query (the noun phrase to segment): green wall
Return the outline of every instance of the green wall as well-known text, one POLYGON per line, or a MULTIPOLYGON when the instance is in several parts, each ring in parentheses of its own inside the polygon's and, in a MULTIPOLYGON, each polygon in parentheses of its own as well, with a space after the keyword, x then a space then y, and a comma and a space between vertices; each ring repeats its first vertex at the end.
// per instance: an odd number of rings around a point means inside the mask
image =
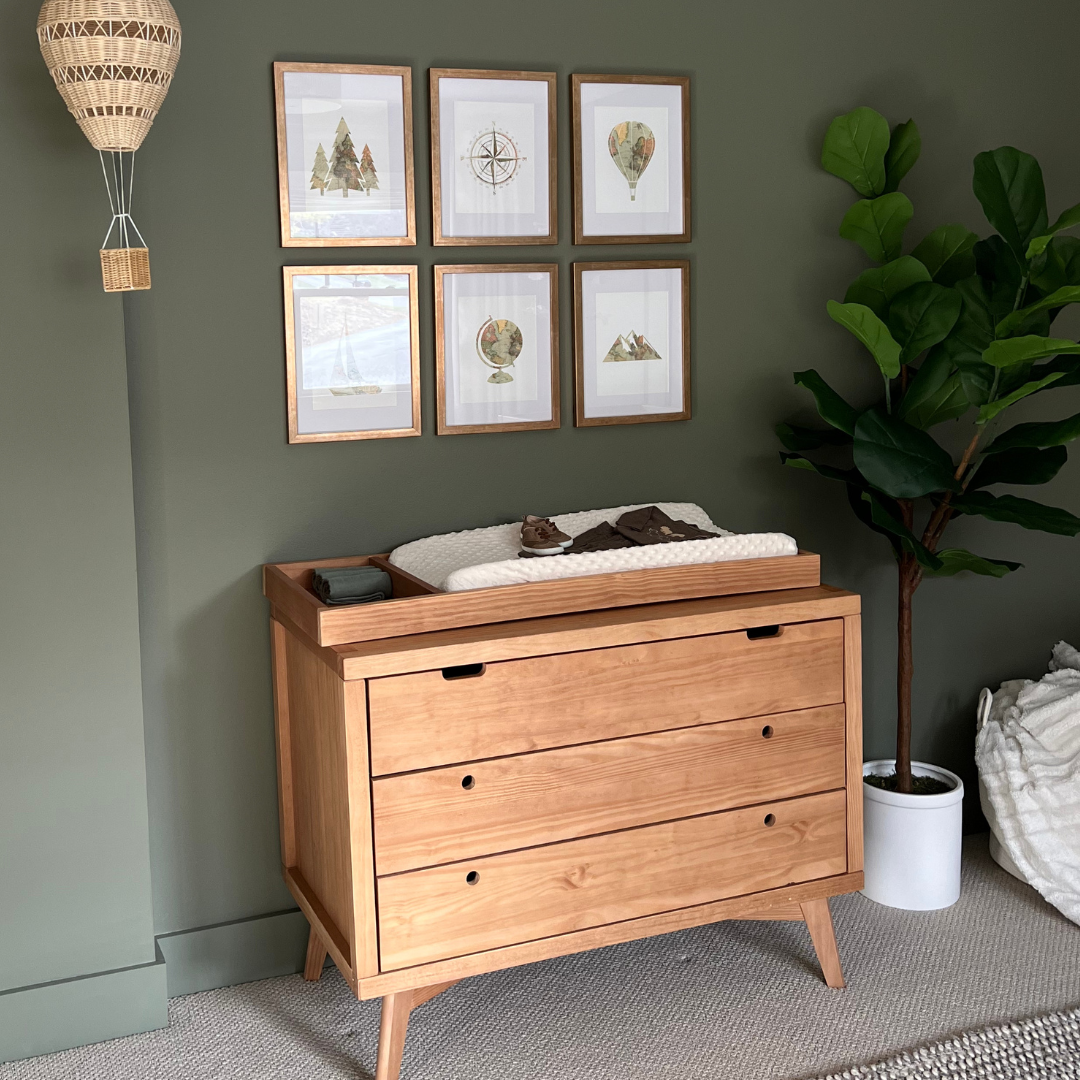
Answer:
MULTIPOLYGON (((806 407, 790 372, 813 365, 855 401, 874 392, 871 365, 823 312, 864 264, 858 251, 835 235, 851 193, 816 165, 821 136, 830 118, 862 102, 922 127, 925 155, 905 185, 917 208, 911 238, 954 219, 985 231, 969 182, 975 152, 1009 142, 1040 157, 1054 211, 1080 199, 1074 117, 1080 74, 1066 47, 1080 29, 1080 10, 1063 0, 1025 5, 993 0, 977 5, 920 0, 890 6, 834 0, 739 3, 712 0, 393 3, 177 0, 185 47, 173 89, 139 159, 134 210, 151 248, 154 290, 124 299, 155 923, 174 992, 287 969, 303 933, 279 875, 267 618, 258 578, 262 562, 380 551, 420 535, 569 510, 651 499, 697 500, 728 529, 788 531, 824 557, 825 577, 865 596, 867 755, 888 755, 893 732, 894 573, 886 545, 854 524, 838 489, 779 466, 771 425, 806 407), (573 259, 689 256, 693 264, 693 421, 581 430, 435 437, 431 266, 436 262, 558 259, 561 267, 563 415, 571 418, 569 265, 573 259), (275 59, 412 64, 419 240, 416 249, 284 250, 279 247, 271 64, 275 59), (414 439, 288 447, 285 436, 281 265, 355 262, 420 263, 424 436, 414 439), (430 245, 426 73, 429 66, 529 68, 559 72, 559 247, 435 251, 430 245), (573 71, 685 73, 693 76, 693 244, 590 249, 570 246, 568 76, 573 71)), ((33 740, 16 775, 17 808, 54 805, 43 785, 21 794, 35 746, 50 747, 41 771, 55 783, 72 733, 80 679, 66 666, 63 693, 49 680, 55 660, 105 650, 124 674, 125 736, 116 754, 139 757, 129 541, 130 515, 118 304, 96 292, 94 256, 104 205, 91 153, 69 121, 34 51, 31 4, 5 2, 3 167, 12 192, 32 192, 9 264, 31 262, 3 296, 19 313, 4 339, 5 385, 16 388, 14 439, 17 505, 28 526, 3 547, 20 601, 0 614, 26 702, 12 715, 19 739, 33 740), (78 616, 64 626, 81 647, 43 653, 56 624, 30 603, 30 567, 85 555, 92 541, 109 568, 77 591, 78 616), (100 536, 82 522, 82 501, 101 517, 100 536), (39 397, 42 381, 55 388, 69 411, 39 397)), ((1073 541, 971 519, 956 527, 956 541, 1027 565, 1009 580, 929 582, 917 597, 916 751, 970 778, 974 702, 981 685, 1041 671, 1056 639, 1080 639, 1080 547, 1073 541)), ((1080 512, 1080 465, 1074 463, 1039 497, 1080 512)), ((1065 415, 1080 408, 1078 389, 1043 396, 1019 418, 1065 415)), ((84 784, 101 783, 113 753, 79 754, 84 784)), ((74 937, 95 909, 72 898, 60 914, 74 937)), ((108 680, 96 673, 84 696, 106 712, 108 680)), ((51 828, 38 859, 62 842, 62 828, 51 828)), ((131 837, 123 864, 134 868, 139 844, 131 837)), ((15 855, 33 867, 31 837, 15 855)))

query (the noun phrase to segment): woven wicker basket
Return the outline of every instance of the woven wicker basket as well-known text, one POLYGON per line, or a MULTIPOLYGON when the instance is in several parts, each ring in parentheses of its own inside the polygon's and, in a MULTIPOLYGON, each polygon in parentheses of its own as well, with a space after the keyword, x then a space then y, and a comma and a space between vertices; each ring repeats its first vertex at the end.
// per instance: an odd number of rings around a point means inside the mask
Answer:
POLYGON ((100 250, 103 283, 105 292, 120 292, 151 289, 151 284, 148 248, 116 248, 100 250))
POLYGON ((181 28, 169 0, 46 0, 38 17, 37 32, 41 51, 61 95, 94 148, 104 151, 133 151, 139 148, 167 94, 180 54, 181 28))

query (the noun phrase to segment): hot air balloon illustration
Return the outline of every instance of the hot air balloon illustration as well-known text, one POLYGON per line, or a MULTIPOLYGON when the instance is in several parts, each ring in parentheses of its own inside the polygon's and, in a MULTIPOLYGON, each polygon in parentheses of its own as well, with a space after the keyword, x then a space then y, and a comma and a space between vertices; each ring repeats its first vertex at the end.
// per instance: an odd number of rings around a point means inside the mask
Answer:
POLYGON ((655 138, 652 131, 646 124, 631 120, 627 120, 613 127, 609 135, 608 142, 609 152, 615 164, 628 182, 631 201, 635 201, 637 184, 651 161, 655 148, 655 138))
POLYGON ((180 22, 168 0, 46 0, 38 16, 37 31, 40 49, 59 92, 88 140, 98 150, 112 210, 112 219, 100 252, 104 289, 109 292, 150 289, 148 249, 130 214, 134 155, 149 130, 166 95, 179 58, 181 42, 180 22), (117 246, 108 247, 115 231, 117 246), (132 246, 134 236, 141 246, 132 246))

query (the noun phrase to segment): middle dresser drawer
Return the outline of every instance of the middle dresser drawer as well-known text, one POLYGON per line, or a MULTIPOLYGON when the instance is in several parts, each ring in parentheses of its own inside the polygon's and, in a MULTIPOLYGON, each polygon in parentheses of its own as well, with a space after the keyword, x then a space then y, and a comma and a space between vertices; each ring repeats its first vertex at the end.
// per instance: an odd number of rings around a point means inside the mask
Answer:
POLYGON ((578 837, 843 787, 845 782, 845 711, 842 703, 820 708, 698 726, 380 778, 373 783, 376 872, 383 875, 578 837))
POLYGON ((774 636, 750 637, 747 630, 477 665, 478 675, 458 679, 453 668, 378 678, 368 681, 371 770, 377 776, 686 726, 835 704, 843 700, 843 619, 834 619, 780 626, 774 636))

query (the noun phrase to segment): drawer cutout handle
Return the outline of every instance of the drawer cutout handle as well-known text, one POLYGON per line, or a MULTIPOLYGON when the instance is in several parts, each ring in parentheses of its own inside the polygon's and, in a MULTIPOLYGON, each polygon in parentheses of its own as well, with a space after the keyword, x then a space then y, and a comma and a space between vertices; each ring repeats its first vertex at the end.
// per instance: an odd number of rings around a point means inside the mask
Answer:
POLYGON ((467 885, 475 885, 479 882, 480 876, 478 871, 473 870, 467 873, 466 878, 467 885))
POLYGON ((466 790, 472 790, 475 786, 475 779, 473 775, 469 774, 464 777, 461 782, 461 787, 466 790))
POLYGON ((781 626, 776 624, 762 626, 749 628, 745 631, 748 639, 753 640, 779 636, 781 632, 781 626))
POLYGON ((774 814, 770 813, 765 816, 764 821, 765 826, 771 827, 775 825, 776 819, 774 814))
POLYGON ((765 725, 762 729, 761 734, 763 738, 768 739, 772 737, 774 733, 774 728, 770 725, 765 725))
POLYGON ((447 667, 442 669, 442 676, 446 681, 468 678, 478 677, 483 675, 487 666, 481 662, 477 664, 470 664, 447 667))

